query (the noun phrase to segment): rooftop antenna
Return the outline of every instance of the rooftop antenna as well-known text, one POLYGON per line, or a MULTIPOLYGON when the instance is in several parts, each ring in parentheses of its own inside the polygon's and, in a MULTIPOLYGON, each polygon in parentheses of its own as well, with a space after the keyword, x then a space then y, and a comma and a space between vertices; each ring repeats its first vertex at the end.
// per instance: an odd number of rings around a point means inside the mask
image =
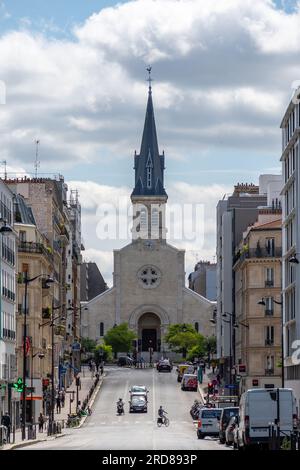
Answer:
POLYGON ((37 178, 37 175, 38 169, 40 166, 40 161, 38 159, 39 152, 39 148, 40 140, 35 140, 36 150, 36 155, 34 167, 35 169, 35 178, 37 178))
POLYGON ((153 80, 151 77, 152 66, 149 65, 146 70, 147 70, 147 71, 149 75, 149 76, 147 80, 149 83, 149 92, 151 93, 152 90, 151 83, 153 80))
POLYGON ((4 165, 4 179, 7 180, 7 162, 8 161, 4 160, 0 163, 3 165, 4 165))

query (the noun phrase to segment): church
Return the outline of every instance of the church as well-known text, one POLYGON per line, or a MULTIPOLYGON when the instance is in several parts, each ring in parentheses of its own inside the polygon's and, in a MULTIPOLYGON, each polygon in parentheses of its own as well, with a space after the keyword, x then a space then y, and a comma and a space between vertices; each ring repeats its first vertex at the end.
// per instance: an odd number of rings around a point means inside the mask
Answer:
POLYGON ((150 79, 145 120, 140 152, 134 155, 135 185, 131 195, 133 214, 132 242, 121 249, 114 251, 113 286, 85 304, 88 323, 89 338, 100 341, 109 328, 124 322, 128 323, 130 328, 137 333, 137 349, 147 361, 149 348, 153 348, 153 360, 164 354, 174 357, 168 350, 168 345, 164 343, 164 337, 170 324, 185 323, 192 324, 198 332, 207 337, 214 333, 210 320, 213 316, 214 303, 193 291, 185 286, 185 251, 168 244, 166 240, 165 213, 168 196, 164 187, 165 155, 159 153, 152 96, 152 88, 150 79))

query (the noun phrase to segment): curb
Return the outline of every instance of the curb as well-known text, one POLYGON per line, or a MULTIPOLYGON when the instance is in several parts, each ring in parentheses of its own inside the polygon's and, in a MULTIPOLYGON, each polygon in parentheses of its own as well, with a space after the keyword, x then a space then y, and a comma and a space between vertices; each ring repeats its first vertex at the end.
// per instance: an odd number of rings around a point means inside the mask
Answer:
POLYGON ((63 433, 62 434, 54 436, 49 437, 44 439, 39 439, 31 440, 24 442, 13 444, 10 448, 6 449, 1 449, 5 451, 7 451, 14 450, 20 448, 29 446, 35 444, 48 441, 54 440, 58 438, 64 437, 67 434, 63 433))
MULTIPOLYGON (((89 402, 88 405, 92 407, 99 392, 103 382, 103 380, 106 375, 106 373, 104 373, 101 380, 100 379, 99 383, 93 393, 92 397, 91 397, 89 402)), ((75 427, 71 428, 73 429, 77 429, 81 428, 88 416, 84 416, 81 420, 79 425, 75 427)))

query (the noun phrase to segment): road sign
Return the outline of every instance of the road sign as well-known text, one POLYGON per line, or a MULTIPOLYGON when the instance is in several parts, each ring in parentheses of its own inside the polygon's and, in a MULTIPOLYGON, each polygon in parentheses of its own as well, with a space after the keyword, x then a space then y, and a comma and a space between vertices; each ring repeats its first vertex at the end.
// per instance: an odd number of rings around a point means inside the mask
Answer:
POLYGON ((78 342, 74 342, 72 345, 72 350, 80 350, 81 346, 82 345, 78 342))
POLYGON ((237 375, 236 377, 236 381, 239 382, 240 382, 241 378, 241 375, 237 375))
POLYGON ((225 388, 234 389, 235 387, 235 385, 233 384, 227 384, 226 383, 225 388))

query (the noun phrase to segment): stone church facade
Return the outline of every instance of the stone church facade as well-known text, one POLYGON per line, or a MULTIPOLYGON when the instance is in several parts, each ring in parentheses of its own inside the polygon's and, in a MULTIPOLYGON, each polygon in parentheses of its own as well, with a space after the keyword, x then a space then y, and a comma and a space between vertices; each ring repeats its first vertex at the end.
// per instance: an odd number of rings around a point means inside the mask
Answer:
POLYGON ((163 353, 168 353, 168 345, 163 342, 169 325, 177 323, 191 323, 202 335, 209 336, 214 332, 210 320, 213 316, 215 304, 185 286, 184 250, 177 249, 166 242, 165 209, 168 197, 163 184, 165 167, 164 154, 159 154, 152 98, 152 90, 150 81, 146 114, 140 154, 134 156, 135 186, 131 195, 131 201, 133 205, 133 223, 132 242, 119 250, 114 250, 114 263, 113 286, 87 303, 87 311, 89 337, 99 341, 108 329, 125 321, 137 334, 137 348, 146 359, 149 346, 153 348, 155 358, 163 353))

